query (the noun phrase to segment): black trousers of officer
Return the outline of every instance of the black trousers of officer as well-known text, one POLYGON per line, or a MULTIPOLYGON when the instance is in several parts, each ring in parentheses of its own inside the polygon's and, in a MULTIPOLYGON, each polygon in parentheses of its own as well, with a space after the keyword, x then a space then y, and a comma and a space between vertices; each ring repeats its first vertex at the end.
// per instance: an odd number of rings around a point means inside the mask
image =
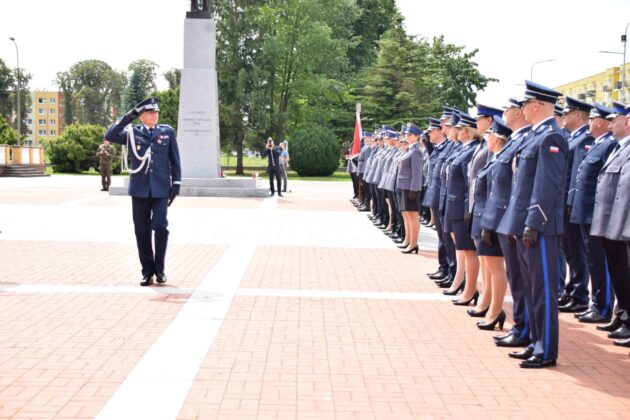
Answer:
POLYGON ((457 268, 456 257, 456 250, 454 241, 450 234, 444 232, 444 215, 442 211, 438 209, 436 209, 437 218, 435 222, 436 230, 438 233, 439 237, 441 236, 444 247, 444 253, 446 261, 447 267, 447 273, 454 277, 456 273, 457 268))
POLYGON ((368 186, 370 191, 370 196, 372 204, 371 208, 372 214, 377 217, 380 211, 379 203, 376 189, 375 185, 369 182, 368 186))
POLYGON ((352 182, 353 188, 353 198, 358 198, 359 196, 359 179, 357 173, 351 172, 350 174, 352 182))
POLYGON ((363 192, 363 203, 366 207, 371 208, 371 200, 372 198, 371 193, 370 184, 366 182, 363 177, 364 175, 365 174, 361 174, 361 185, 363 192))
POLYGON ((439 209, 431 207, 434 215, 434 224, 436 229, 438 240, 438 258, 439 266, 438 270, 443 273, 449 273, 449 266, 448 261, 446 257, 446 250, 443 237, 442 225, 439 219, 439 209))
POLYGON ((270 187, 270 191, 271 193, 275 193, 274 184, 274 177, 276 178, 277 188, 278 193, 280 194, 282 190, 281 187, 281 179, 282 175, 281 173, 281 169, 279 165, 275 165, 273 166, 268 166, 267 171, 269 177, 270 187))
POLYGON ((398 212, 398 224, 394 227, 394 231, 398 234, 399 237, 404 239, 405 235, 405 230, 404 219, 399 211, 400 207, 401 195, 401 191, 395 191, 393 194, 394 200, 396 204, 396 208, 398 212))
POLYGON ((587 251, 589 269, 591 281, 591 285, 592 301, 599 311, 602 316, 611 316, 614 304, 614 295, 608 267, 604 245, 602 237, 590 236, 590 232, 591 224, 581 225, 582 232, 585 242, 584 246, 587 251))
POLYGON ((356 173, 357 181, 357 199, 358 197, 360 203, 365 204, 364 189, 362 177, 362 174, 356 173))
POLYGON ((394 192, 387 190, 385 190, 386 197, 390 204, 391 208, 391 218, 390 223, 392 226, 392 232, 398 226, 400 218, 400 213, 396 201, 394 192))
POLYGON ((569 280, 565 287, 565 290, 575 302, 582 304, 589 302, 588 285, 589 280, 588 259, 586 250, 584 246, 585 240, 581 226, 567 221, 569 217, 565 213, 564 223, 565 227, 564 242, 567 262, 569 267, 569 280))
MULTIPOLYGON (((626 316, 630 315, 630 275, 628 249, 628 242, 610 240, 603 237, 603 242, 606 254, 610 276, 614 291, 616 295, 618 304, 620 310, 626 312, 626 316)), ((630 320, 623 319, 626 326, 630 328, 630 320)))
POLYGON ((558 313, 558 291, 556 285, 558 265, 557 264, 560 236, 544 236, 540 235, 537 243, 530 247, 525 246, 520 237, 517 241, 517 251, 523 274, 523 280, 528 308, 528 313, 530 320, 531 336, 535 356, 548 360, 555 360, 558 356, 559 326, 558 313))
POLYGON ((529 319, 526 300, 527 296, 523 279, 524 274, 519 261, 517 247, 516 243, 511 244, 506 235, 499 234, 498 236, 501 249, 504 255, 507 277, 511 292, 513 301, 513 315, 514 325, 511 331, 520 338, 525 339, 529 337, 530 332, 529 319))
POLYGON ((168 224, 167 218, 168 198, 146 198, 132 197, 132 205, 133 219, 138 252, 142 268, 142 272, 143 276, 160 273, 164 273, 165 261, 165 257, 169 232, 167 228, 168 224), (152 231, 154 231, 155 253, 152 244, 152 231))

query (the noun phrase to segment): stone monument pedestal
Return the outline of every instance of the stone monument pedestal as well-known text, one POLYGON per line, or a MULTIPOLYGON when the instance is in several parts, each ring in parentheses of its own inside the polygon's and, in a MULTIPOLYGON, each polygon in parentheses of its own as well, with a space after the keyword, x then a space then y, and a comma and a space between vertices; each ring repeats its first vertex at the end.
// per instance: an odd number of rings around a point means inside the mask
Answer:
MULTIPOLYGON (((269 193, 269 188, 258 187, 256 180, 248 178, 183 178, 180 190, 180 196, 196 197, 267 197, 269 193)), ((120 196, 128 195, 129 177, 124 178, 124 186, 110 186, 109 194, 120 196)))

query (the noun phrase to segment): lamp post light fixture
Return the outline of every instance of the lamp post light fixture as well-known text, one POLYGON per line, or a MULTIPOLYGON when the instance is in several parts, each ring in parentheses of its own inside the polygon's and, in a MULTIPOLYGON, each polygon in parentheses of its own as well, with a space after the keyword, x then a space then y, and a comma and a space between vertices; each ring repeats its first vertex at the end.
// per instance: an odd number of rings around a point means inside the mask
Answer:
POLYGON ((533 81, 533 73, 534 67, 538 64, 555 61, 555 59, 550 59, 546 60, 543 60, 535 62, 532 64, 530 72, 530 80, 533 81))
POLYGON ((621 40, 624 46, 623 53, 623 70, 622 81, 621 102, 625 103, 626 76, 626 53, 627 37, 628 27, 630 26, 630 22, 626 26, 624 34, 621 36, 621 40))
POLYGON ((18 46, 16 42, 14 37, 8 38, 14 43, 16 51, 17 71, 17 126, 18 136, 17 143, 19 147, 21 144, 21 104, 20 93, 21 89, 20 82, 20 72, 19 57, 18 46))

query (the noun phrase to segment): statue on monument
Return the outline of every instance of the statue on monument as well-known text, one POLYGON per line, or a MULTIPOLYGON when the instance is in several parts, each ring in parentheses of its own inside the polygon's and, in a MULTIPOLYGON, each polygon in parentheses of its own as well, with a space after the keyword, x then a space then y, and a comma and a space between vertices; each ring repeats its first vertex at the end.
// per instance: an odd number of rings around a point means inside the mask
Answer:
POLYGON ((201 1, 202 5, 202 7, 200 11, 199 6, 200 1, 198 0, 191 0, 191 12, 194 13, 200 13, 198 12, 205 13, 209 13, 210 11, 210 0, 203 0, 201 1))

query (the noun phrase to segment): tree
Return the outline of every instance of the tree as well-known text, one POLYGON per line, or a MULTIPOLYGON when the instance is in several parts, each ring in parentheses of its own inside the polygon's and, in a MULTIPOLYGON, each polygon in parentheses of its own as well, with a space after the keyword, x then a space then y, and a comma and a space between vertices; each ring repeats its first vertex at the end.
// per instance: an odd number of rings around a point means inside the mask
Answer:
POLYGON ((0 144, 9 145, 13 145, 17 144, 17 140, 18 136, 17 130, 10 126, 7 122, 4 117, 0 117, 0 144))
MULTIPOLYGON (((80 173, 91 168, 98 170, 99 159, 95 154, 102 141, 105 131, 104 127, 97 125, 84 125, 75 123, 66 127, 63 134, 57 139, 46 142, 47 151, 56 172, 69 173, 80 173)), ((114 162, 115 167, 120 165, 114 162)))
POLYGON ((297 172, 299 176, 329 176, 338 168, 340 157, 340 149, 338 140, 332 131, 322 126, 311 125, 295 132, 289 140, 291 151, 290 167, 297 172))
POLYGON ((57 73, 56 82, 64 93, 64 106, 66 123, 71 125, 77 118, 81 123, 97 124, 105 126, 111 123, 114 111, 120 109, 123 89, 125 84, 125 78, 122 73, 114 70, 105 62, 98 60, 86 60, 75 64, 66 72, 57 73))
POLYGON ((163 75, 167 81, 169 86, 169 90, 173 90, 174 89, 179 88, 181 79, 181 69, 173 68, 162 74, 163 75))
POLYGON ((13 105, 10 99, 10 92, 14 83, 14 78, 12 70, 7 66, 4 61, 0 57, 0 117, 8 118, 12 115, 13 105))
POLYGON ((124 91, 123 100, 123 108, 127 110, 131 109, 135 104, 148 97, 149 93, 156 90, 156 70, 158 66, 155 62, 145 59, 141 59, 131 63, 128 68, 128 73, 130 74, 129 83, 124 91))
POLYGON ((159 99, 160 114, 159 123, 169 125, 177 130, 179 103, 179 86, 178 88, 160 92, 155 92, 151 94, 159 99))

